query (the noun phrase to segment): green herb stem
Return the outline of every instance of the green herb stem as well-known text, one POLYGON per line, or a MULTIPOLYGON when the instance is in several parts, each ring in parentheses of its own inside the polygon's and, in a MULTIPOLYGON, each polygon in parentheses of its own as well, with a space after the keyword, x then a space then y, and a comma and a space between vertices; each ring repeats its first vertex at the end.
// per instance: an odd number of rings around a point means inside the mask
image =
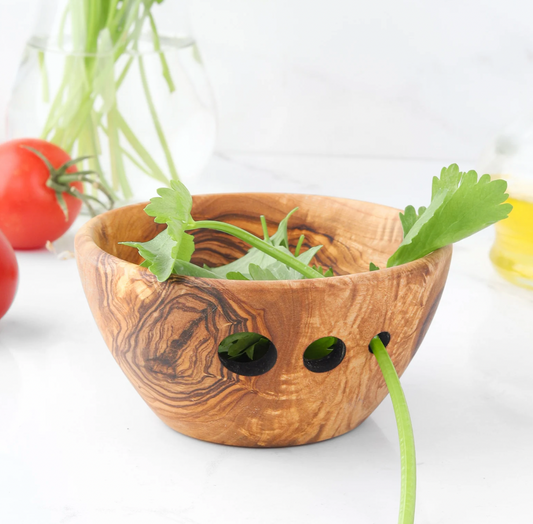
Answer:
POLYGON ((127 61, 122 71, 116 81, 115 85, 115 89, 118 91, 124 80, 130 67, 133 62, 134 58, 133 56, 130 56, 127 61))
POLYGON ((270 242, 270 237, 268 232, 268 228, 265 216, 261 214, 260 219, 263 231, 264 238, 265 242, 270 242))
POLYGON ((107 117, 108 123, 108 134, 111 166, 112 178, 114 182, 114 187, 115 191, 119 186, 126 198, 131 198, 133 195, 125 174, 122 157, 120 153, 120 146, 118 130, 118 111, 115 104, 108 113, 107 117))
POLYGON ((169 148, 153 102, 148 83, 147 76, 145 70, 143 58, 139 55, 138 60, 141 80, 146 99, 152 118, 154 126, 165 155, 171 176, 172 180, 179 180, 179 176, 177 171, 169 148))
POLYGON ((100 182, 105 188, 108 193, 112 195, 114 202, 119 199, 108 183, 104 175, 99 158, 99 154, 101 150, 100 141, 95 123, 100 116, 93 110, 88 125, 90 133, 90 145, 89 150, 95 153, 89 157, 88 162, 90 168, 98 173, 100 182))
POLYGON ((165 55, 161 52, 160 39, 155 22, 154 18, 150 12, 148 12, 148 17, 150 24, 152 32, 154 45, 154 50, 159 54, 162 67, 162 73, 168 85, 169 89, 171 93, 175 91, 175 85, 172 79, 168 65, 165 55))
POLYGON ((118 127, 131 146, 142 160, 151 172, 151 176, 168 186, 170 183, 168 179, 136 136, 131 129, 120 112, 117 109, 116 118, 118 127))
POLYGON ((289 267, 297 271, 307 278, 323 278, 321 274, 291 255, 280 250, 270 244, 250 233, 238 227, 231 224, 215 221, 205 220, 196 222, 191 226, 187 227, 188 230, 200 228, 210 229, 224 232, 236 237, 270 256, 289 267))
POLYGON ((416 464, 414 436, 410 417, 404 393, 395 368, 380 338, 377 336, 372 339, 370 346, 381 370, 391 398, 395 414, 400 444, 401 464, 401 493, 399 517, 398 524, 414 524, 416 489, 416 464))
POLYGON ((300 235, 297 245, 295 249, 295 256, 298 257, 300 253, 301 248, 305 239, 305 235, 301 234, 303 235, 300 235))
POLYGON ((42 98, 44 103, 49 103, 49 83, 46 65, 45 62, 45 56, 43 51, 38 51, 38 58, 41 75, 42 81, 42 98))

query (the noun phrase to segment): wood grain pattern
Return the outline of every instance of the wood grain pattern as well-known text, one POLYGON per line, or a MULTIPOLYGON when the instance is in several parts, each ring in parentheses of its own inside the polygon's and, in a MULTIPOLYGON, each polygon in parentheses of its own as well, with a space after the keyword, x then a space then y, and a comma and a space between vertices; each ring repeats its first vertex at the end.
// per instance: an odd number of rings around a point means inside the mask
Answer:
MULTIPOLYGON (((338 276, 325 279, 265 282, 251 282, 175 277, 161 284, 145 269, 136 265, 140 260, 136 250, 116 243, 125 240, 147 241, 163 228, 143 213, 144 204, 113 210, 89 221, 76 236, 76 255, 84 289, 95 319, 112 354, 137 391, 160 418, 177 431, 202 440, 237 446, 262 447, 289 446, 321 441, 346 433, 364 421, 387 395, 386 387, 368 345, 372 337, 385 330, 392 335, 388 350, 401 376, 416 351, 433 317, 446 280, 452 252, 451 245, 407 265, 368 273, 370 260, 384 268, 387 259, 401 241, 402 233, 397 209, 345 199, 303 195, 271 194, 233 194, 194 196, 193 218, 226 220, 261 236, 260 213, 266 215, 271 230, 293 207, 300 207, 290 220, 289 238, 293 248, 302 232, 310 244, 324 244, 316 260, 325 267, 331 265, 338 276), (217 346, 224 337, 240 331, 256 331, 272 340, 279 354, 275 366, 263 375, 248 377, 229 372, 218 359, 217 346), (346 356, 338 367, 325 373, 312 373, 302 364, 305 347, 318 338, 331 335, 341 338, 346 345, 346 356)), ((194 261, 217 266, 242 255, 248 247, 222 233, 202 231, 195 233, 197 248, 194 261)))

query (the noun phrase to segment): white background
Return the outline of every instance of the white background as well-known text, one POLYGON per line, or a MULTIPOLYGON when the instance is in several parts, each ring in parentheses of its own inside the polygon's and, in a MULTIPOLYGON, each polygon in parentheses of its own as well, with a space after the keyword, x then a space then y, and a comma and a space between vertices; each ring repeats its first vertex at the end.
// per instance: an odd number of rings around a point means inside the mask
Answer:
MULTIPOLYGON (((533 97, 533 3, 522 1, 437 1, 193 0, 191 16, 216 97, 220 122, 218 152, 203 176, 192 183, 191 192, 232 191, 287 191, 337 195, 397 206, 427 204, 431 176, 453 160, 468 168, 474 166, 483 148, 505 124, 530 108, 533 97)), ((53 254, 43 251, 17 253, 21 273, 18 294, 12 308, 0 322, 0 522, 8 524, 391 524, 396 522, 399 497, 399 450, 390 399, 385 400, 366 422, 347 435, 318 445, 269 450, 229 448, 196 441, 169 430, 144 404, 111 357, 91 317, 73 259, 59 262, 53 254)), ((531 497, 533 490, 533 380, 533 293, 510 285, 497 276, 488 258, 493 232, 487 231, 455 246, 452 267, 441 305, 423 344, 402 380, 411 411, 417 444, 418 494, 416 524, 532 524, 531 497)), ((0 0, 0 114, 2 118, 38 0, 0 0)), ((57 247, 70 250, 79 220, 57 247)))
MULTIPOLYGON (((328 0, 192 0, 191 19, 209 73, 218 106, 220 125, 218 151, 228 153, 332 155, 440 160, 444 162, 476 161, 484 147, 505 124, 533 106, 533 3, 522 0, 450 0, 446 2, 431 0, 380 0, 374 1, 328 0)), ((0 0, 0 114, 3 118, 25 40, 31 32, 38 0, 0 0)))

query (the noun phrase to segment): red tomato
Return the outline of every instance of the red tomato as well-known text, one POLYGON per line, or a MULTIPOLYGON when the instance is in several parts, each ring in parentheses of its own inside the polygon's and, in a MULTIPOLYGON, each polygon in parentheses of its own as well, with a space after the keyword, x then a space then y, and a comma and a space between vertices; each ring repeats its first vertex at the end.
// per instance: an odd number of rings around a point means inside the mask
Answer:
POLYGON ((4 235, 0 230, 0 318, 2 318, 9 308, 14 298, 16 292, 18 280, 18 267, 14 251, 4 235))
MULTIPOLYGON (((71 159, 69 155, 56 145, 39 139, 19 139, 0 144, 0 227, 14 249, 34 249, 43 247, 47 241, 54 241, 66 232, 79 213, 82 204, 81 200, 67 193, 62 193, 68 210, 68 220, 58 203, 55 191, 46 185, 50 174, 45 162, 33 152, 21 146, 30 146, 44 155, 56 170, 71 159)), ((82 192, 84 187, 80 181, 68 183, 82 192)), ((77 169, 74 165, 67 168, 66 173, 76 173, 77 169)))

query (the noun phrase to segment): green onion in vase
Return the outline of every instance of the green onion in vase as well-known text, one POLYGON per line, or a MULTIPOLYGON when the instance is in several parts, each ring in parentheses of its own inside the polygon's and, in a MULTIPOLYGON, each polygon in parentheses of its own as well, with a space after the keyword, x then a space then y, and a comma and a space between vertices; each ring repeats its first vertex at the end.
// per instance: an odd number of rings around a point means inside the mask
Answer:
POLYGON ((52 2, 43 2, 34 34, 27 44, 11 99, 8 114, 8 133, 11 138, 37 136, 54 143, 75 157, 88 157, 83 168, 99 172, 101 183, 118 202, 144 201, 160 185, 169 185, 171 180, 188 180, 200 173, 213 151, 216 127, 212 97, 200 54, 188 26, 187 2, 182 0, 56 0, 52 2))

